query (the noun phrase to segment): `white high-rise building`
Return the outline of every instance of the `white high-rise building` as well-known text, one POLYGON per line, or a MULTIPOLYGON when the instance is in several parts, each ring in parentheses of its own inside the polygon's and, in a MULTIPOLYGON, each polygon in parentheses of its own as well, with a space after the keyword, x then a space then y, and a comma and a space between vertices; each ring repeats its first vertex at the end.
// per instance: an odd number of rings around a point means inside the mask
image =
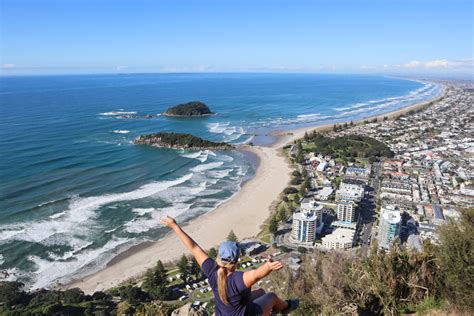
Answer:
POLYGON ((350 200, 340 200, 337 204, 337 210, 336 212, 338 221, 346 222, 351 223, 356 221, 356 205, 354 201, 350 200))
POLYGON ((302 212, 298 212, 293 214, 293 223, 292 232, 291 236, 294 241, 301 243, 306 243, 311 244, 315 241, 316 235, 316 231, 317 215, 313 212, 304 211, 302 212))
POLYGON ((398 237, 400 232, 401 216, 400 212, 398 211, 385 210, 381 215, 379 225, 377 238, 379 247, 383 248, 388 249, 390 248, 393 240, 398 237))
POLYGON ((319 229, 322 223, 322 214, 323 206, 312 199, 304 199, 301 203, 300 207, 302 212, 313 212, 316 216, 316 225, 317 233, 319 233, 319 229))

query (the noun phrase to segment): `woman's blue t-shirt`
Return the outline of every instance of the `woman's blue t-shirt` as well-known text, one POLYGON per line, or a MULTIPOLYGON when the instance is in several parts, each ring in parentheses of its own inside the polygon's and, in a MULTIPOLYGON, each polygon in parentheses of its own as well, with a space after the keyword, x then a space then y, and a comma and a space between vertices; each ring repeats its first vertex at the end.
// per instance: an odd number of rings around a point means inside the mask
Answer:
POLYGON ((217 273, 218 267, 215 261, 208 257, 202 264, 202 270, 208 279, 216 300, 216 315, 224 315, 243 316, 251 314, 252 305, 251 298, 251 289, 246 287, 243 280, 243 272, 239 271, 236 271, 229 275, 227 279, 227 294, 228 304, 224 304, 220 299, 218 292, 218 278, 217 273))

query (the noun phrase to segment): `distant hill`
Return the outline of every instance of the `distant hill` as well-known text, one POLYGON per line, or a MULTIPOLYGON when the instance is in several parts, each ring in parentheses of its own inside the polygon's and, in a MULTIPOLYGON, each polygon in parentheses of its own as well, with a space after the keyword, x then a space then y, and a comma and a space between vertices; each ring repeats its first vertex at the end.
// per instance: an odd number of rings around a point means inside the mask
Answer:
POLYGON ((168 132, 162 132, 160 133, 143 135, 134 140, 134 144, 138 144, 149 145, 159 147, 181 149, 192 149, 196 150, 207 149, 212 149, 227 150, 236 148, 232 145, 224 142, 216 142, 205 140, 201 138, 194 136, 190 134, 184 134, 168 132))
POLYGON ((168 108, 162 115, 169 116, 192 117, 200 116, 204 116, 213 114, 208 106, 202 102, 198 101, 193 101, 181 104, 168 108))

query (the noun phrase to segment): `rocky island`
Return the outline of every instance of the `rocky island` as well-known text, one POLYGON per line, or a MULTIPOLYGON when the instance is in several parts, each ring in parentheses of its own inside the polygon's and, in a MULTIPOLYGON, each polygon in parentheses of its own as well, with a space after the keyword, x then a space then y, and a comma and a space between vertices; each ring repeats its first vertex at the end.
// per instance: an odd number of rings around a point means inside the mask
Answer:
POLYGON ((202 102, 198 101, 192 101, 185 103, 176 105, 167 109, 162 115, 168 116, 177 117, 193 117, 206 116, 214 114, 207 105, 202 102))
POLYGON ((190 134, 185 134, 169 132, 162 132, 154 134, 143 135, 134 140, 134 144, 150 145, 157 147, 179 149, 198 150, 207 149, 222 150, 226 150, 235 149, 234 145, 223 142, 216 142, 205 140, 190 134))

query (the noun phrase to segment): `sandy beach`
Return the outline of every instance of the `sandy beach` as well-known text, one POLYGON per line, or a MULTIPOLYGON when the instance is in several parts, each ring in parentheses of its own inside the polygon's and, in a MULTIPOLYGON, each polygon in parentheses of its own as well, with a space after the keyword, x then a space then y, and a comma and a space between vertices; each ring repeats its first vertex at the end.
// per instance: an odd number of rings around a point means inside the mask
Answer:
MULTIPOLYGON (((217 245, 225 239, 231 229, 241 239, 247 237, 255 236, 260 231, 260 227, 269 214, 269 207, 283 190, 290 179, 290 168, 286 159, 276 147, 250 147, 245 150, 250 150, 258 156, 261 161, 254 177, 248 181, 236 195, 222 204, 215 210, 197 218, 184 225, 184 229, 204 248, 207 249, 217 245)), ((161 240, 141 249, 132 252, 127 256, 122 256, 121 260, 115 260, 104 269, 91 275, 67 284, 67 288, 79 287, 87 293, 110 288, 132 277, 137 276, 156 264, 157 260, 168 261, 179 258, 186 251, 177 238, 172 234, 168 234, 161 240)))
MULTIPOLYGON (((277 132, 273 135, 279 136, 279 140, 271 146, 265 147, 249 147, 245 149, 253 152, 259 157, 260 163, 255 175, 252 179, 248 181, 236 195, 222 204, 215 210, 190 221, 183 228, 205 249, 214 247, 224 240, 232 228, 240 239, 256 236, 261 231, 261 226, 270 214, 270 207, 290 181, 291 166, 281 150, 282 146, 304 136, 304 132, 332 128, 332 124, 324 125, 300 128, 292 131, 277 132)), ((162 240, 138 247, 117 257, 102 270, 83 278, 60 287, 65 288, 79 287, 86 293, 107 289, 115 286, 126 280, 140 275, 147 269, 154 266, 159 259, 165 262, 179 258, 186 251, 177 238, 172 234, 168 234, 162 240)), ((434 100, 412 105, 389 113, 382 114, 353 122, 360 125, 366 119, 370 120, 377 117, 380 122, 386 115, 390 119, 409 111, 419 109, 444 97, 444 92, 434 100)))

